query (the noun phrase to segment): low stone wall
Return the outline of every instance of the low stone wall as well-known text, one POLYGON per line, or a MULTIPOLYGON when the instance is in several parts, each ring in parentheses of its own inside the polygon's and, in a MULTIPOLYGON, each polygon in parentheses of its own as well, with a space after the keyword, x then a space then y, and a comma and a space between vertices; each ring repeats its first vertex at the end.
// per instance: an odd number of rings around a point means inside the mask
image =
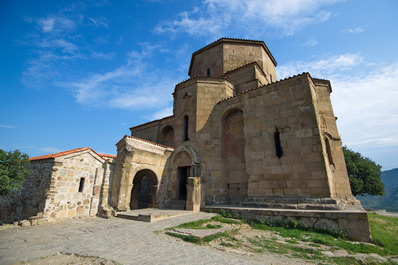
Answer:
POLYGON ((220 213, 224 211, 230 212, 231 214, 249 219, 289 222, 290 221, 298 221, 299 225, 306 227, 312 227, 316 229, 334 230, 336 229, 347 233, 352 240, 366 242, 371 242, 371 237, 367 214, 365 211, 343 211, 321 210, 309 210, 287 209, 276 209, 254 208, 233 207, 223 206, 203 206, 200 211, 220 213))

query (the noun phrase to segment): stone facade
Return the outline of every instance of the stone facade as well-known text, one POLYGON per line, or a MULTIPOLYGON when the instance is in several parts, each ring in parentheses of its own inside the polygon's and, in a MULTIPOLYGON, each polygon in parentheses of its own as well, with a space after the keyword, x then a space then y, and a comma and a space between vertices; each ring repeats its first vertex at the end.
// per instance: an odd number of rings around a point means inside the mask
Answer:
POLYGON ((3 207, 1 219, 4 222, 10 222, 30 218, 32 221, 40 218, 50 221, 69 217, 88 216, 92 216, 97 214, 100 208, 100 199, 105 200, 105 204, 108 205, 108 186, 110 175, 113 170, 113 157, 108 155, 102 155, 98 154, 89 148, 80 148, 55 154, 31 158, 30 168, 31 172, 22 190, 12 193, 1 202, 0 207, 3 207))

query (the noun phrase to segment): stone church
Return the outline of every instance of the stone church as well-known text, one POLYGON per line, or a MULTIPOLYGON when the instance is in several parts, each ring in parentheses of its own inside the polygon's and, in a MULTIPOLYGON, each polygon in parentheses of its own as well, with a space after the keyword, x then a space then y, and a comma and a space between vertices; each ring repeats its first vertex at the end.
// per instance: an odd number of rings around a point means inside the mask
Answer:
POLYGON ((193 53, 188 74, 190 78, 176 85, 174 92, 174 108, 172 116, 130 128, 132 136, 126 136, 117 143, 118 154, 116 162, 111 200, 112 206, 119 210, 135 209, 140 202, 139 195, 143 180, 149 188, 147 202, 149 206, 171 207, 191 210, 206 205, 223 205, 283 207, 342 209, 356 203, 351 193, 342 150, 342 146, 329 96, 332 90, 330 81, 312 78, 308 72, 276 82, 276 61, 264 42, 223 38, 193 53))
POLYGON ((174 100, 173 115, 130 128, 131 136, 124 136, 117 144, 117 157, 112 159, 112 173, 102 175, 101 183, 109 182, 109 189, 101 189, 102 207, 97 210, 104 215, 138 208, 155 207, 197 211, 201 210, 218 211, 227 209, 239 215, 258 218, 265 217, 276 220, 297 218, 306 224, 323 228, 336 228, 346 231, 352 238, 366 241, 370 239, 369 227, 366 215, 358 201, 352 196, 342 149, 342 145, 330 99, 332 88, 328 80, 313 78, 308 72, 278 81, 276 74, 277 62, 263 41, 222 38, 193 53, 188 73, 190 78, 176 85, 173 94, 174 100))

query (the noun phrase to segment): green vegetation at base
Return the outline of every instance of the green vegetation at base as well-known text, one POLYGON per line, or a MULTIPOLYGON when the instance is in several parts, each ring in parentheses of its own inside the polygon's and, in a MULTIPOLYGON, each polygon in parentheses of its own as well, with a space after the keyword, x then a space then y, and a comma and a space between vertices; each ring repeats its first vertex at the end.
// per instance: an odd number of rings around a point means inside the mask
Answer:
POLYGON ((250 252, 261 253, 265 251, 302 259, 320 264, 340 264, 344 265, 353 264, 383 264, 398 265, 395 261, 391 260, 392 257, 398 258, 398 219, 374 214, 368 214, 373 240, 373 244, 348 241, 345 234, 334 231, 312 231, 308 228, 303 230, 298 226, 298 222, 269 222, 262 220, 247 220, 239 219, 230 212, 224 211, 224 216, 216 216, 209 219, 200 220, 180 225, 169 229, 179 228, 200 229, 219 228, 220 224, 214 224, 214 222, 218 222, 222 224, 247 224, 253 229, 267 231, 271 233, 266 236, 262 236, 261 232, 257 237, 247 237, 245 242, 236 238, 240 228, 215 234, 201 238, 195 236, 178 234, 168 230, 166 234, 179 238, 185 241, 197 244, 205 244, 217 239, 218 245, 228 248, 243 248, 250 252), (326 255, 324 251, 333 252, 341 250, 349 254, 346 256, 340 256, 326 255), (385 258, 385 262, 369 254, 376 254, 385 258), (360 253, 363 256, 355 256, 360 253))
POLYGON ((179 225, 175 227, 168 228, 165 230, 171 230, 176 228, 193 229, 217 229, 222 227, 219 225, 215 225, 209 224, 207 223, 214 222, 218 222, 228 224, 241 224, 242 222, 243 221, 230 219, 220 216, 215 216, 209 219, 204 219, 186 223, 182 224, 179 225))
POLYGON ((184 235, 172 232, 165 232, 165 234, 182 239, 184 241, 197 244, 201 244, 210 242, 216 239, 221 237, 225 238, 229 238, 230 236, 228 233, 222 232, 214 234, 200 238, 200 237, 189 235, 184 235))
POLYGON ((372 234, 373 243, 380 246, 384 248, 385 253, 391 255, 398 255, 398 218, 394 218, 382 216, 374 214, 368 214, 369 222, 372 234))

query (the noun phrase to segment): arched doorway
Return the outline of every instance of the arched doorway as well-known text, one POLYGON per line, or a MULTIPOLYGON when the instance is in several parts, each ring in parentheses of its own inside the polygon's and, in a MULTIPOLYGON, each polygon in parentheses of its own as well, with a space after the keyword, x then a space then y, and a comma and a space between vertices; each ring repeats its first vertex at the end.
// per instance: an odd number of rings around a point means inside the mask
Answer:
POLYGON ((148 169, 145 169, 138 171, 134 177, 133 182, 133 186, 131 192, 130 209, 136 209, 157 207, 156 199, 156 195, 158 184, 158 180, 156 174, 152 171, 148 169))

